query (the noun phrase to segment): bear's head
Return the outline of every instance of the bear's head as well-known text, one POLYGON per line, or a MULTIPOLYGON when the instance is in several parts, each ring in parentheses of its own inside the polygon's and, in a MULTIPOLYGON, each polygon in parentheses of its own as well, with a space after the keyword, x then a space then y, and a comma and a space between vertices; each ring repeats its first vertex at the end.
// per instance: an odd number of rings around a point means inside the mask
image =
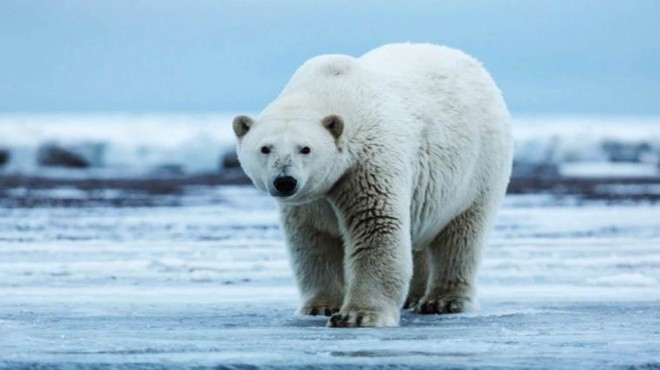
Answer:
POLYGON ((296 118, 261 117, 257 120, 240 114, 233 121, 233 129, 238 139, 238 157, 243 169, 257 187, 275 197, 283 203, 300 204, 315 200, 323 196, 342 175, 341 162, 341 146, 340 142, 344 127, 343 119, 336 115, 318 116, 314 115, 296 118))

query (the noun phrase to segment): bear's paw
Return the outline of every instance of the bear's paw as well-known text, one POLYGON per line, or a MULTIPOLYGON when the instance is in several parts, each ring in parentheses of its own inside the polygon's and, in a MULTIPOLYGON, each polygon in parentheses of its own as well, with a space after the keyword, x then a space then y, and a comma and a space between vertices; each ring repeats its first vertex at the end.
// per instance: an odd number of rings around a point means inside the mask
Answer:
POLYGON ((421 314, 444 314, 468 312, 473 309, 473 303, 471 297, 449 296, 428 297, 428 296, 421 299, 414 308, 413 312, 421 314))
POLYGON ((298 312, 300 315, 315 316, 323 315, 326 316, 330 316, 340 311, 339 305, 314 304, 306 304, 299 308, 298 312))
POLYGON ((398 311, 396 315, 366 308, 364 309, 354 307, 356 308, 345 308, 330 317, 327 326, 330 327, 373 327, 396 326, 398 325, 398 311))

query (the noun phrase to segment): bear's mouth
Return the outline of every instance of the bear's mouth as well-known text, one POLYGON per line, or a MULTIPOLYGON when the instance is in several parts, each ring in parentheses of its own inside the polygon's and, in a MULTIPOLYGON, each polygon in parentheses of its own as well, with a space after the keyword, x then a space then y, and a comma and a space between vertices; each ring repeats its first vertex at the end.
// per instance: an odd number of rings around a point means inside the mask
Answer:
POLYGON ((269 189, 269 194, 273 197, 279 198, 282 199, 290 199, 294 197, 295 197, 296 193, 295 191, 291 193, 281 193, 274 189, 269 189))
POLYGON ((271 194, 271 196, 281 203, 289 205, 297 206, 306 204, 315 201, 317 198, 310 194, 303 192, 301 187, 301 189, 299 189, 293 194, 289 196, 279 196, 271 194))

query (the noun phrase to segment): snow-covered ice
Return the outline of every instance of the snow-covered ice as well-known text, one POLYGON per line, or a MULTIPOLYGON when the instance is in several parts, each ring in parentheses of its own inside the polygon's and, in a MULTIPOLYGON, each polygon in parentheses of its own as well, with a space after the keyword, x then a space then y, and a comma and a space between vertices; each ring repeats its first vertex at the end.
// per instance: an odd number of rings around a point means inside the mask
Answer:
MULTIPOLYGON (((400 327, 380 329, 338 329, 325 327, 326 318, 294 316, 298 300, 272 201, 249 187, 189 188, 180 195, 152 195, 161 198, 144 206, 117 207, 96 203, 88 206, 62 207, 45 203, 34 209, 13 205, 0 208, 0 368, 61 369, 88 367, 99 368, 312 368, 317 367, 352 368, 379 366, 421 368, 585 368, 660 369, 660 203, 614 204, 548 196, 508 196, 484 256, 479 285, 480 309, 474 313, 426 317, 404 312, 400 327)), ((73 189, 59 189, 40 196, 56 199, 84 198, 85 192, 73 189)), ((108 190, 102 197, 118 197, 123 195, 108 190)), ((21 196, 20 188, 5 196, 21 196)))

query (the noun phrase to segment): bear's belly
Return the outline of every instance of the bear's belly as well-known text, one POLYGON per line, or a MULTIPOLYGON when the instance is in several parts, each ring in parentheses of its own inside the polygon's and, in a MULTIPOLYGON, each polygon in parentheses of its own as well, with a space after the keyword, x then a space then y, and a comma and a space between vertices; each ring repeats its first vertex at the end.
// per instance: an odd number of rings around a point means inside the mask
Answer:
MULTIPOLYGON (((467 206, 460 209, 451 209, 447 208, 443 209, 436 209, 436 211, 424 217, 420 217, 418 212, 418 217, 413 217, 411 224, 411 236, 412 248, 415 250, 421 250, 427 247, 447 225, 451 220, 467 208, 467 206)), ((411 211, 415 212, 417 210, 414 209, 411 211)))
MULTIPOLYGON (((449 176, 445 175, 427 176, 418 178, 411 201, 411 240, 413 249, 418 250, 426 248, 444 228, 456 217, 469 208, 474 201, 476 196, 475 186, 471 186, 472 178, 468 172, 457 175, 449 176)), ((441 168, 431 168, 436 173, 451 173, 441 168)))

